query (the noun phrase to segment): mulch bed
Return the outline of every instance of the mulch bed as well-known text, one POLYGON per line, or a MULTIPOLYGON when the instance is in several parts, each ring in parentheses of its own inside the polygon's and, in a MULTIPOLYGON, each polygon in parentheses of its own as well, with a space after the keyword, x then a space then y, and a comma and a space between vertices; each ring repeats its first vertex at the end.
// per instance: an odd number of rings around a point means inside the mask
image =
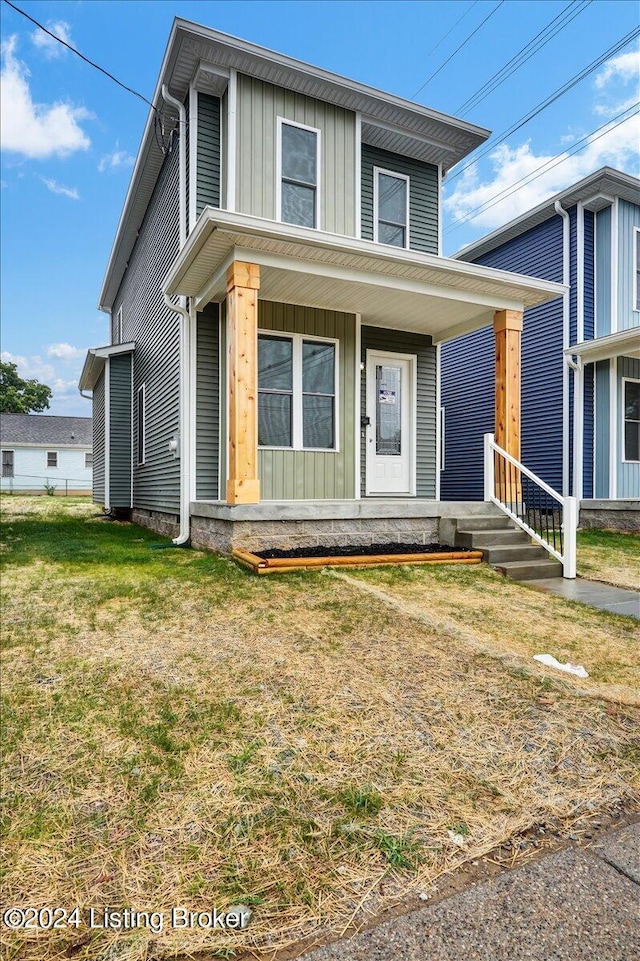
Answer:
POLYGON ((435 543, 426 544, 411 543, 411 544, 392 542, 393 543, 374 544, 367 546, 325 546, 305 547, 293 549, 274 549, 255 551, 256 556, 266 559, 294 559, 308 557, 339 557, 418 554, 453 553, 466 553, 459 548, 435 543))

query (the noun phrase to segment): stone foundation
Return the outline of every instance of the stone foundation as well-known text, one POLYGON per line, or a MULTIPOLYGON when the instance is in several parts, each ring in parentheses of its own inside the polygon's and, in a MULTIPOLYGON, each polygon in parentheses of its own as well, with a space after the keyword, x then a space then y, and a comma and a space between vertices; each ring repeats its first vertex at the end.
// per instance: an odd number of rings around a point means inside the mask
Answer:
POLYGON ((581 501, 579 515, 579 528, 584 529, 604 529, 640 533, 640 501, 628 499, 595 499, 581 501))
POLYGON ((179 531, 179 514, 135 508, 131 513, 131 521, 139 525, 152 530, 161 535, 172 538, 178 537, 179 531))

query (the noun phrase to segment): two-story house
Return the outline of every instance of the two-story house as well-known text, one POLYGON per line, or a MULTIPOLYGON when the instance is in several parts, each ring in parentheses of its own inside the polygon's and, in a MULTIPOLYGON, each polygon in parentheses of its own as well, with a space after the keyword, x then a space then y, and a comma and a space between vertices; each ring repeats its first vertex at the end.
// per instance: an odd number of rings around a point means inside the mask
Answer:
MULTIPOLYGON (((640 181, 634 176, 605 167, 485 237, 459 251, 456 260, 520 272, 564 283, 569 289, 563 298, 525 310, 522 352, 522 461, 554 488, 579 498, 581 525, 640 528, 640 181)), ((493 362, 492 331, 487 327, 445 344, 442 351, 442 398, 445 426, 442 495, 454 499, 474 499, 481 494, 482 435, 493 428, 493 362), (474 397, 468 396, 469 372, 473 370, 474 397)))
MULTIPOLYGON (((519 343, 522 311, 562 295, 562 285, 444 258, 441 249, 441 185, 447 170, 485 140, 489 131, 205 27, 175 20, 100 295, 100 307, 111 316, 110 344, 89 351, 79 386, 94 393, 94 498, 109 509, 129 511, 134 520, 193 544, 228 550, 230 545, 331 544, 437 540, 439 520, 452 506, 440 503, 439 343, 492 322, 510 383, 519 377, 519 343)), ((500 398, 501 442, 518 456, 517 410, 509 391, 500 398)))
POLYGON ((92 418, 15 413, 1 413, 0 418, 0 434, 2 467, 1 476, 1 491, 44 494, 49 492, 57 495, 90 494, 92 487, 92 418))

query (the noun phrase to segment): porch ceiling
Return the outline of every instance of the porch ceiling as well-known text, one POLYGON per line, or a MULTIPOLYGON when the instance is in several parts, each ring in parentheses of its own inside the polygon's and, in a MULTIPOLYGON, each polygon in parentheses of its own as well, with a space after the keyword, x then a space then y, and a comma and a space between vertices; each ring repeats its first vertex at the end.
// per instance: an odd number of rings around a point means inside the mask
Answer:
POLYGON ((162 285, 170 296, 181 294, 193 298, 198 309, 212 301, 221 302, 226 297, 226 269, 233 259, 261 265, 260 299, 361 314, 363 323, 430 334, 436 340, 444 340, 488 324, 498 309, 520 310, 561 296, 565 289, 562 285, 413 251, 402 250, 368 242, 205 207, 191 236, 162 285))

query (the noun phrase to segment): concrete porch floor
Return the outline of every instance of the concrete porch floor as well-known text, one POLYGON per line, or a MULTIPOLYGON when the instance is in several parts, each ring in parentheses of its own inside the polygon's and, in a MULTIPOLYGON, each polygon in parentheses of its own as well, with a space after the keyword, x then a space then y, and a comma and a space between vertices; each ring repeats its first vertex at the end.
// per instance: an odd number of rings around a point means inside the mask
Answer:
POLYGON ((500 509, 488 502, 467 502, 441 501, 425 498, 373 497, 349 500, 309 500, 263 501, 257 504, 229 506, 224 501, 193 501, 190 506, 192 516, 213 518, 230 521, 270 521, 283 520, 316 521, 357 519, 424 518, 470 517, 480 515, 501 515, 500 509))

